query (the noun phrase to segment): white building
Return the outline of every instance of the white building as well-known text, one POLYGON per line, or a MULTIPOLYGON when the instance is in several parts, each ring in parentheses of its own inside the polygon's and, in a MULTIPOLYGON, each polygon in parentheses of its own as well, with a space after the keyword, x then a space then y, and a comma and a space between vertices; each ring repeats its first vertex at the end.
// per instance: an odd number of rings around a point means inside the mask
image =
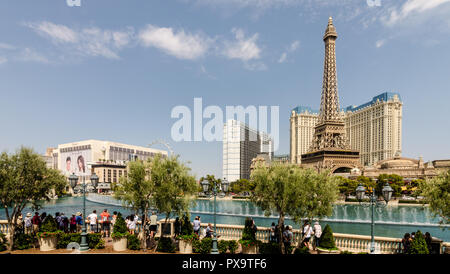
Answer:
MULTIPOLYGON (((371 101, 359 106, 350 106, 343 110, 345 125, 351 148, 360 152, 361 164, 365 166, 372 165, 378 161, 393 158, 396 153, 401 153, 402 139, 402 102, 399 94, 386 92, 374 97, 371 101)), ((290 119, 290 146, 291 162, 301 164, 301 155, 308 151, 314 134, 314 128, 318 120, 318 112, 307 107, 297 107, 292 111, 290 119)))
POLYGON ((223 137, 223 178, 225 178, 230 182, 231 182, 241 179, 250 179, 250 168, 252 159, 256 157, 258 153, 264 152, 269 154, 271 157, 273 154, 273 141, 268 134, 260 132, 250 128, 245 124, 236 120, 229 120, 224 124, 223 137))
POLYGON ((113 163, 125 165, 128 161, 137 159, 146 160, 158 154, 167 157, 168 155, 167 151, 146 147, 130 145, 108 141, 92 140, 87 140, 71 143, 61 144, 56 148, 52 149, 53 167, 62 171, 62 173, 68 176, 73 173, 81 177, 85 176, 87 180, 91 173, 92 165, 99 163, 113 163))

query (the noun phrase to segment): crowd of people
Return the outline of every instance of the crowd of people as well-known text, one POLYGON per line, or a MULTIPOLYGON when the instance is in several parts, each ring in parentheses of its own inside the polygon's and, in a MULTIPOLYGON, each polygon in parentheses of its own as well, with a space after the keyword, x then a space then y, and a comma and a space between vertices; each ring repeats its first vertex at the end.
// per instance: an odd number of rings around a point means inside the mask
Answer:
MULTIPOLYGON (((410 253, 411 245, 415 237, 415 232, 410 233, 405 233, 401 243, 402 243, 402 248, 403 248, 402 252, 406 254, 410 253)), ((426 244, 427 244, 427 248, 429 252, 429 253, 433 253, 432 238, 430 233, 428 232, 426 232, 424 236, 426 244)))
MULTIPOLYGON (((302 236, 301 241, 301 245, 309 249, 310 247, 311 238, 314 237, 312 248, 316 249, 320 242, 320 238, 322 234, 322 227, 317 220, 312 228, 309 221, 305 221, 303 225, 301 230, 302 236)), ((293 233, 292 226, 286 225, 282 231, 281 239, 283 243, 285 250, 285 254, 289 251, 294 239, 294 235, 293 233)), ((273 243, 279 243, 280 236, 279 233, 279 226, 272 222, 270 233, 269 241, 273 243)))

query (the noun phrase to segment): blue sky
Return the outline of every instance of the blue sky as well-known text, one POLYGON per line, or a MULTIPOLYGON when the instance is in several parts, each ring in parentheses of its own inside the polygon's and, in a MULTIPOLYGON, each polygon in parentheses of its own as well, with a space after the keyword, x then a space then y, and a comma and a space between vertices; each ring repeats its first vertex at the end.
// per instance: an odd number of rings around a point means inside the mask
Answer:
POLYGON ((194 97, 202 97, 204 106, 217 105, 224 109, 226 105, 280 106, 280 146, 277 154, 289 153, 289 115, 292 108, 301 104, 319 109, 323 64, 323 35, 329 16, 333 16, 339 37, 337 43, 338 83, 341 107, 368 102, 373 96, 387 91, 400 93, 403 100, 403 156, 418 158, 421 154, 426 161, 449 158, 450 76, 450 0, 367 1, 363 0, 189 0, 155 1, 81 0, 81 7, 69 7, 64 0, 37 1, 1 1, 0 6, 0 150, 14 151, 21 145, 30 146, 42 154, 48 146, 86 139, 108 140, 145 146, 157 139, 165 139, 183 160, 188 161, 197 177, 210 173, 221 176, 222 146, 221 142, 173 142, 169 131, 176 120, 170 117, 172 107, 185 105, 192 109, 194 97))

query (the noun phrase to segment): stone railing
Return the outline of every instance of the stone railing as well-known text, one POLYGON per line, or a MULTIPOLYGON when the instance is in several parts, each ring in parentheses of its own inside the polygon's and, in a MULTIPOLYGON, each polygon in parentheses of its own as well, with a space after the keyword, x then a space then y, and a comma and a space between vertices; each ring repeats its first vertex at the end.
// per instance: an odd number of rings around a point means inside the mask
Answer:
MULTIPOLYGON (((333 233, 336 245, 341 251, 349 251, 354 253, 363 252, 369 252, 371 237, 364 235, 333 233)), ((375 249, 376 253, 388 254, 401 253, 401 238, 375 237, 375 249)), ((219 240, 238 240, 242 237, 242 233, 244 229, 244 225, 238 225, 216 224, 217 235, 220 235, 219 240)), ((269 242, 270 231, 270 227, 258 227, 256 236, 258 241, 269 242)), ((7 234, 8 232, 8 224, 6 220, 0 220, 0 233, 7 234)), ((293 244, 296 245, 301 238, 301 234, 299 229, 293 229, 294 240, 293 244)), ((442 245, 442 253, 450 253, 450 242, 444 242, 442 245)), ((160 220, 158 223, 158 230, 156 236, 160 238, 161 232, 161 227, 165 220, 160 220)), ((168 229, 168 234, 173 235, 173 218, 169 222, 170 229, 168 229)), ((142 228, 141 224, 139 221, 136 227, 136 232, 140 232, 142 228)), ((201 235, 206 228, 207 224, 205 223, 201 223, 201 235)), ((91 227, 87 225, 88 233, 91 227)), ((99 229, 102 227, 99 224, 99 229)))

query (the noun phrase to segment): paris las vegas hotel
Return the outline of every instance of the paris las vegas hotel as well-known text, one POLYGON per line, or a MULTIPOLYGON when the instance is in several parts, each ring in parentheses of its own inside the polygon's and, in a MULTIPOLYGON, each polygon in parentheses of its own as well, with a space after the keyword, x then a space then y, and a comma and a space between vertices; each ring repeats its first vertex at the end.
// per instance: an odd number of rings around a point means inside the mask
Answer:
MULTIPOLYGON (((396 154, 401 153, 402 125, 402 103, 400 95, 397 93, 386 92, 376 96, 370 101, 358 106, 350 106, 341 110, 341 114, 344 118, 345 126, 351 149, 359 151, 360 155, 361 165, 366 166, 372 165, 382 160, 393 158, 396 154)), ((301 164, 301 155, 308 152, 313 138, 314 128, 318 122, 319 112, 309 107, 299 106, 292 110, 290 118, 290 147, 291 163, 301 164)))

